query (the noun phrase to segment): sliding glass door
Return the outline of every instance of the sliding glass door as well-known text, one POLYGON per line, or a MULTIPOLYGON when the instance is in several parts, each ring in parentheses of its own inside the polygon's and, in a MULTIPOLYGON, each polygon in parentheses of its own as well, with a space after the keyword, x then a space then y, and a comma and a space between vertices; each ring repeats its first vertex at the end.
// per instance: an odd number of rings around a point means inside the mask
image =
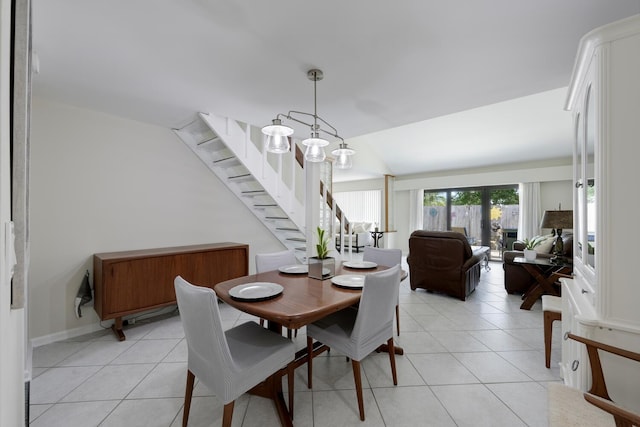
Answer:
POLYGON ((438 231, 452 230, 466 235, 471 245, 487 246, 491 248, 492 258, 499 257, 506 246, 508 237, 517 231, 519 213, 517 185, 452 189, 432 191, 425 190, 424 195, 423 228, 427 230, 438 231))

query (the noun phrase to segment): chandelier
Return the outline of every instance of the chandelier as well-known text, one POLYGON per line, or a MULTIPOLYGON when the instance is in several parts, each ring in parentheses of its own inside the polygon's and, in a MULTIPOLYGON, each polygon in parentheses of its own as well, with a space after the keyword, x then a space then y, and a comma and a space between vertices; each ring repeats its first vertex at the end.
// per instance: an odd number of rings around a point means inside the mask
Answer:
POLYGON ((312 69, 307 72, 308 79, 314 82, 314 114, 298 111, 290 111, 286 114, 277 114, 276 118, 272 120, 272 124, 263 127, 262 132, 266 137, 266 152, 283 153, 290 151, 289 138, 294 132, 293 128, 282 124, 282 118, 310 127, 310 137, 301 142, 306 147, 305 154, 305 159, 310 162, 323 162, 326 158, 324 147, 330 144, 328 140, 320 137, 321 133, 331 136, 340 140, 339 147, 331 152, 335 157, 335 168, 347 169, 352 166, 351 156, 356 152, 349 148, 343 138, 339 136, 336 129, 317 114, 317 91, 316 86, 317 82, 323 79, 323 72, 318 69, 312 69), (304 120, 313 119, 313 124, 304 120))

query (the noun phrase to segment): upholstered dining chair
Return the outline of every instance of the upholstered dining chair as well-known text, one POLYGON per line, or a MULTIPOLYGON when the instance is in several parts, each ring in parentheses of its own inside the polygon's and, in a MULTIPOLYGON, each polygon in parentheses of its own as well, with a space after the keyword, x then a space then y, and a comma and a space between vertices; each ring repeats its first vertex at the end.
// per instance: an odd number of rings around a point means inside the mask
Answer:
MULTIPOLYGON (((261 273, 269 271, 276 270, 280 267, 288 265, 298 264, 297 258, 292 250, 286 250, 272 253, 260 253, 255 255, 256 273, 261 273)), ((290 340, 292 335, 291 330, 287 329, 287 336, 290 340)), ((259 322, 261 326, 264 326, 265 320, 261 317, 259 322)), ((295 334, 297 337, 297 330, 295 330, 295 334)))
MULTIPOLYGON (((224 403, 222 426, 231 426, 234 402, 237 398, 293 361, 295 354, 295 345, 289 340, 250 321, 223 332, 216 293, 210 288, 194 286, 179 276, 174 279, 175 292, 188 347, 188 360, 183 419, 183 427, 187 427, 195 376, 224 403)), ((293 370, 289 367, 288 372, 289 400, 289 410, 293 414, 293 370)))
POLYGON ((399 286, 401 273, 400 264, 386 270, 366 275, 360 303, 358 308, 351 307, 331 314, 320 320, 307 325, 307 341, 308 387, 312 389, 312 372, 313 338, 321 342, 334 350, 342 353, 351 359, 357 396, 360 419, 364 422, 365 416, 361 378, 360 362, 368 355, 386 342, 388 349, 392 375, 394 385, 398 385, 395 362, 393 335, 393 307, 399 286))
MULTIPOLYGON (((366 247, 365 246, 363 256, 363 261, 370 261, 383 266, 391 267, 401 263, 402 253, 401 249, 366 247)), ((396 307, 395 305, 397 335, 400 335, 399 301, 399 295, 398 293, 396 307)))

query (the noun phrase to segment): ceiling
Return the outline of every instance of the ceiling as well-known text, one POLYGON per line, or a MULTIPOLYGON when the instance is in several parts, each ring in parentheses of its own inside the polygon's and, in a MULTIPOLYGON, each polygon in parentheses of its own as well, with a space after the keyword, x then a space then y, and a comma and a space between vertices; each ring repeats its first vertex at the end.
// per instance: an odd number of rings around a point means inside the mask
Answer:
MULTIPOLYGON (((325 79, 317 83, 318 112, 357 151, 353 169, 335 174, 340 181, 369 178, 388 173, 399 175, 571 157, 571 117, 562 108, 579 40, 590 29, 640 12, 640 0, 459 0, 455 1, 429 0, 325 0, 320 2, 285 0, 133 0, 90 1, 84 0, 33 0, 33 45, 40 71, 33 78, 33 95, 165 127, 179 127, 200 111, 216 113, 260 126, 270 123, 276 114, 295 110, 313 112, 313 85, 305 74, 311 67, 323 70, 325 79)), ((296 136, 306 138, 306 130, 296 136)))

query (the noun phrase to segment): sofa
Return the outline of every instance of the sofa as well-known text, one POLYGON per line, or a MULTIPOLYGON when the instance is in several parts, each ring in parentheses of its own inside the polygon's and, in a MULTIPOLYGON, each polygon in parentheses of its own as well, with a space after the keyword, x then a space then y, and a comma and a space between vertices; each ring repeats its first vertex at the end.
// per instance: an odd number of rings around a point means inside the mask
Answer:
MULTIPOLYGON (((523 257, 524 243, 516 240, 513 244, 513 250, 503 252, 504 283, 505 289, 508 294, 521 294, 527 291, 536 280, 524 269, 522 265, 514 263, 513 259, 517 257, 523 257)), ((545 258, 549 258, 553 257, 553 244, 555 241, 555 236, 547 235, 545 241, 534 249, 537 253, 536 257, 545 258)), ((572 259, 573 239, 573 234, 567 233, 562 235, 564 252, 563 250, 563 256, 570 260, 572 259)))
MULTIPOLYGON (((345 233, 342 237, 340 233, 335 234, 335 246, 338 251, 340 251, 342 242, 341 240, 343 236, 346 249, 350 246, 357 253, 366 246, 371 246, 373 243, 373 238, 371 234, 373 223, 365 222, 351 222, 351 228, 353 232, 351 236, 345 233)), ((335 229, 340 230, 339 222, 335 229)))
POLYGON ((417 230, 412 233, 409 239, 409 251, 407 262, 409 267, 410 285, 411 289, 423 288, 429 291, 442 292, 458 298, 463 301, 474 291, 479 282, 483 255, 480 249, 472 250, 467 238, 461 233, 446 231, 431 231, 417 230))

